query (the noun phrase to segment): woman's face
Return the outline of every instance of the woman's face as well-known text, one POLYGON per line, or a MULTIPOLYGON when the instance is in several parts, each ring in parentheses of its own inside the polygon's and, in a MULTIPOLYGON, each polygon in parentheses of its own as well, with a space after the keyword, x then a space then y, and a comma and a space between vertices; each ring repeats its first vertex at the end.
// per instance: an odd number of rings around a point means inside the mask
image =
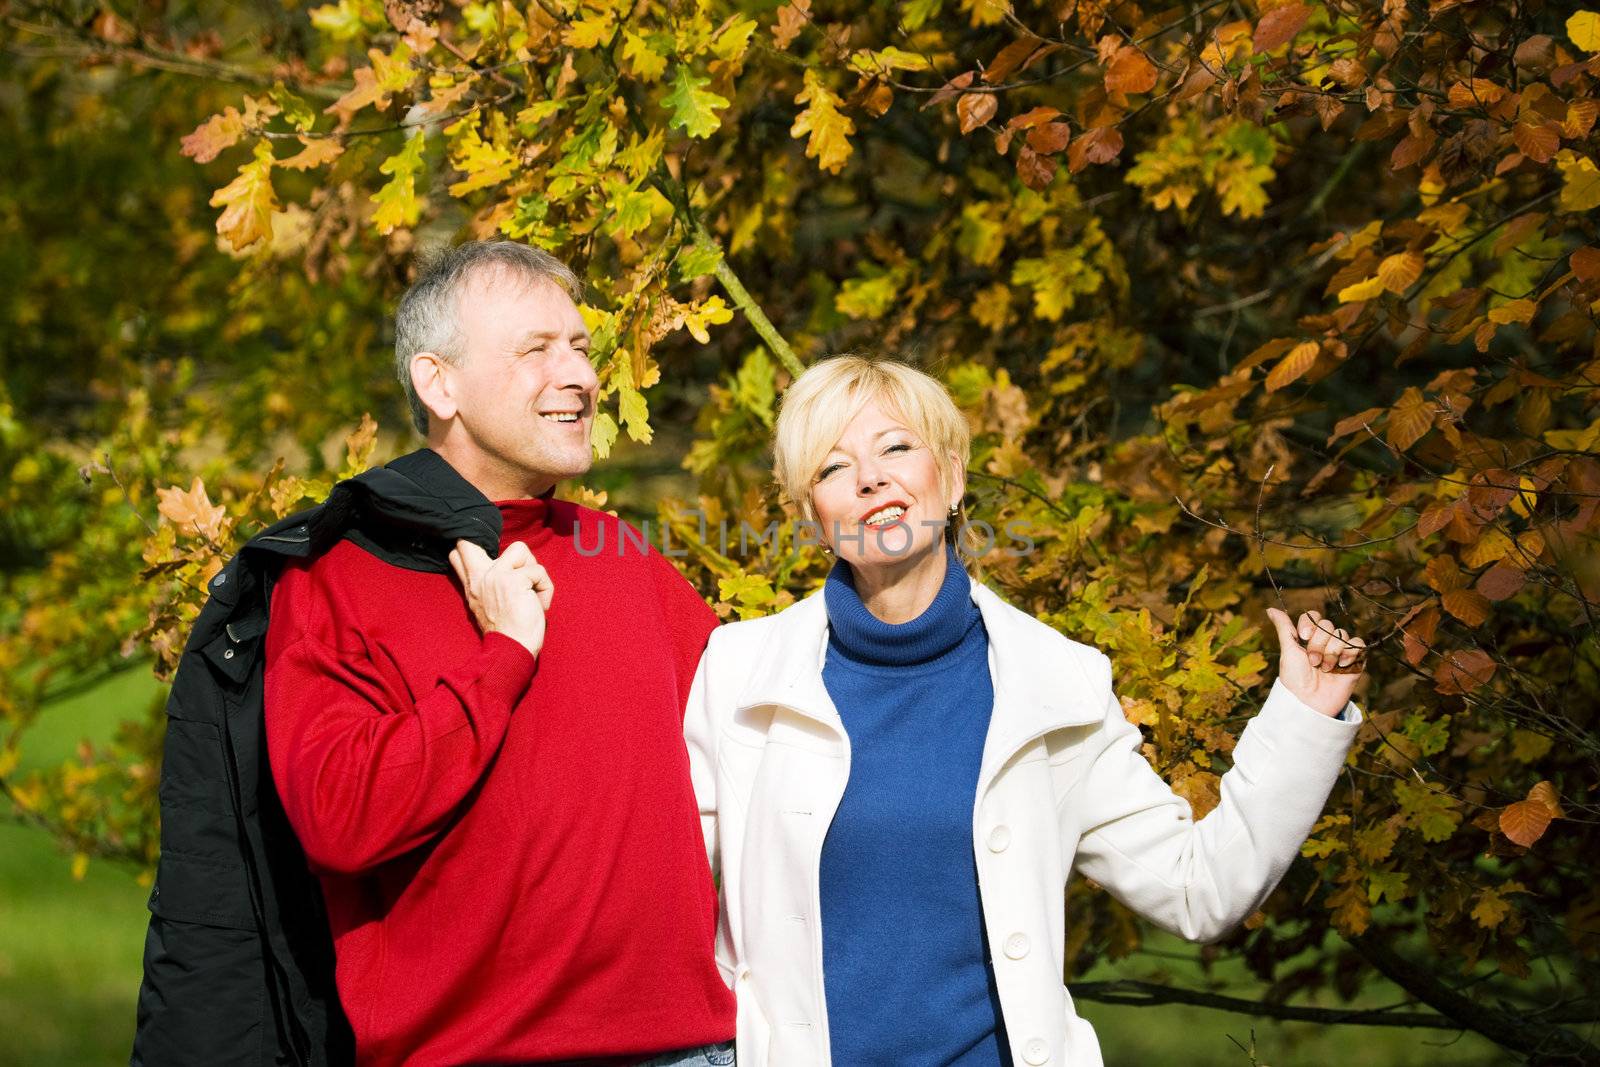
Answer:
POLYGON ((950 506, 959 501, 964 485, 941 490, 940 466, 932 450, 893 413, 874 400, 867 403, 847 427, 826 457, 813 481, 812 504, 825 541, 840 558, 855 566, 901 565, 940 546, 950 506))

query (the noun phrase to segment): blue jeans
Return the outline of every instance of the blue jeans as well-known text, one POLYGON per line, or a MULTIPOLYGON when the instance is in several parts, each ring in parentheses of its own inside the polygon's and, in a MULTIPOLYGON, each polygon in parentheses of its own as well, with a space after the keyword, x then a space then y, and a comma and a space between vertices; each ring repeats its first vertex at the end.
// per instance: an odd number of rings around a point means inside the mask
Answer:
POLYGON ((661 1055, 647 1062, 643 1067, 733 1067, 736 1061, 733 1042, 723 1042, 692 1049, 682 1050, 661 1055))

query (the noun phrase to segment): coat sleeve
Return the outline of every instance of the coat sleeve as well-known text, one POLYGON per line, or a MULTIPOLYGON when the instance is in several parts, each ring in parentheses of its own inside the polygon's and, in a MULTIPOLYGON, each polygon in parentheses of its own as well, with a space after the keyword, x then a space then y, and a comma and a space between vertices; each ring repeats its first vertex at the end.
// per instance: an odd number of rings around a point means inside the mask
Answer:
POLYGON ((1142 917, 1191 941, 1213 941, 1226 935, 1263 903, 1288 869, 1324 807, 1363 717, 1354 704, 1347 705, 1338 720, 1305 705, 1277 680, 1261 710, 1247 726, 1233 752, 1233 766, 1220 780, 1220 804, 1197 822, 1187 800, 1174 793, 1141 755, 1142 735, 1125 717, 1112 689, 1109 660, 1096 653, 1092 684, 1106 707, 1102 723, 1085 742, 1082 769, 1060 802, 1063 833, 1077 837, 1074 866, 1142 917))
POLYGON ((532 680, 536 660, 521 644, 497 632, 485 636, 477 653, 443 674, 437 687, 413 699, 396 686, 365 654, 331 647, 306 631, 277 632, 269 628, 265 681, 266 734, 272 775, 289 820, 314 870, 355 875, 432 840, 483 776, 503 740, 513 710, 532 680))
POLYGON ((734 967, 729 947, 728 911, 719 844, 716 695, 713 691, 714 661, 718 645, 717 634, 713 633, 702 656, 692 682, 684 717, 684 735, 689 757, 691 779, 698 807, 704 841, 719 896, 718 918, 719 928, 716 944, 717 963, 725 981, 732 985, 734 967))

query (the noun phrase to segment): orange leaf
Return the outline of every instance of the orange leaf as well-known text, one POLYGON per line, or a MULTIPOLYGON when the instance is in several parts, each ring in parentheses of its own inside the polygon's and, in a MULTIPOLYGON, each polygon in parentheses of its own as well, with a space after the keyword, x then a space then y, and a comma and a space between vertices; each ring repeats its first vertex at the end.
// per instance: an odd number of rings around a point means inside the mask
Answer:
POLYGON ((1419 279, 1425 264, 1423 256, 1419 252, 1405 251, 1388 256, 1378 266, 1378 276, 1386 289, 1397 294, 1402 294, 1419 279))
POLYGON ((1574 251, 1570 257, 1570 268, 1579 279, 1586 282, 1600 278, 1600 249, 1592 246, 1585 246, 1574 251))
POLYGON ((1320 352, 1320 344, 1315 341, 1305 341, 1295 346, 1268 374, 1265 383, 1266 392, 1275 392, 1289 385, 1304 375, 1314 364, 1320 352))
POLYGON ((1552 818, 1564 818, 1564 812, 1559 802, 1559 797, 1552 782, 1544 780, 1531 787, 1526 800, 1541 803, 1550 811, 1552 818))
POLYGON ((1491 610, 1489 602, 1483 594, 1471 589, 1456 589, 1444 593, 1441 597, 1441 601, 1446 611, 1467 625, 1473 627, 1479 626, 1488 619, 1491 610))
POLYGON ((218 540, 225 511, 221 505, 212 505, 201 478, 196 476, 187 492, 175 486, 157 490, 159 514, 174 524, 181 533, 201 536, 211 540, 218 540))
POLYGON ((1551 819, 1551 813, 1545 805, 1538 801, 1524 800, 1510 805, 1501 812, 1499 823, 1500 828, 1507 838, 1523 848, 1532 846, 1548 829, 1551 819))
POLYGON ((1030 38, 1021 38, 1006 45, 994 58, 983 73, 983 81, 989 84, 995 84, 1003 81, 1022 66, 1039 45, 1037 40, 1030 38))
POLYGON ((1088 165, 1108 163, 1116 159, 1122 150, 1124 144, 1121 132, 1114 127, 1105 126, 1092 129, 1072 141, 1068 151, 1070 172, 1076 173, 1088 165))
POLYGON ((1393 447, 1401 451, 1408 449, 1419 440, 1432 428, 1436 414, 1433 408, 1415 387, 1408 387, 1392 411, 1386 429, 1386 438, 1393 447))
POLYGON ((1027 145, 1040 155, 1049 155, 1057 153, 1067 147, 1071 139, 1070 127, 1065 123, 1051 122, 1028 130, 1026 138, 1027 145))
POLYGON ((1560 127, 1554 123, 1546 121, 1519 121, 1513 129, 1513 139, 1519 150, 1526 156, 1540 163, 1545 163, 1552 159, 1560 146, 1560 127))
POLYGON ((995 95, 990 93, 968 93, 963 95, 956 101, 961 133, 966 134, 988 122, 998 110, 998 102, 995 95))
POLYGON ((775 46, 780 50, 786 49, 809 21, 810 0, 793 0, 779 8, 777 12, 777 21, 771 29, 775 46))
POLYGON ((180 152, 203 164, 215 159, 220 152, 235 144, 245 132, 242 115, 230 105, 223 113, 212 116, 180 141, 180 152))
POLYGON ((1141 50, 1132 46, 1123 46, 1115 54, 1105 74, 1105 85, 1108 92, 1143 93, 1154 87, 1158 77, 1158 71, 1141 50))
POLYGON ((321 166, 338 158, 344 152, 344 145, 332 138, 321 138, 309 139, 301 136, 302 150, 294 155, 279 161, 277 165, 285 168, 302 171, 321 166))
POLYGON ((1253 48, 1256 53, 1268 52, 1291 40, 1305 24, 1311 13, 1311 8, 1303 4, 1293 3, 1267 11, 1261 18, 1253 36, 1253 48))
POLYGON ((1537 311, 1537 306, 1531 299, 1519 298, 1504 303, 1489 311, 1487 317, 1493 323, 1503 325, 1514 323, 1522 324, 1529 322, 1537 311))
POLYGON ((1371 408, 1338 421, 1328 439, 1328 443, 1355 431, 1371 425, 1377 417, 1383 413, 1384 409, 1380 408, 1371 408))
POLYGON ((1012 117, 1006 124, 1007 130, 1029 129, 1041 125, 1058 117, 1061 113, 1055 108, 1040 106, 1012 117))
POLYGON ((1568 139, 1580 140, 1586 137, 1600 115, 1600 103, 1591 97, 1586 99, 1570 101, 1561 129, 1562 135, 1568 139))

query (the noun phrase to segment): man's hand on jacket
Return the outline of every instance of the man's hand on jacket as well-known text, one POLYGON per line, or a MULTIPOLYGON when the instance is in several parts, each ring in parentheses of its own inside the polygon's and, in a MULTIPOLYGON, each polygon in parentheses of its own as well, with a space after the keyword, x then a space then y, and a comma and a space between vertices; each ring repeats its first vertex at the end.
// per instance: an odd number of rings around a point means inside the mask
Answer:
POLYGON ((461 539, 449 555, 450 562, 463 587, 468 606, 479 628, 485 634, 499 632, 521 644, 537 657, 542 648, 546 630, 546 614, 553 598, 553 582, 525 543, 515 541, 494 561, 478 545, 461 539))

